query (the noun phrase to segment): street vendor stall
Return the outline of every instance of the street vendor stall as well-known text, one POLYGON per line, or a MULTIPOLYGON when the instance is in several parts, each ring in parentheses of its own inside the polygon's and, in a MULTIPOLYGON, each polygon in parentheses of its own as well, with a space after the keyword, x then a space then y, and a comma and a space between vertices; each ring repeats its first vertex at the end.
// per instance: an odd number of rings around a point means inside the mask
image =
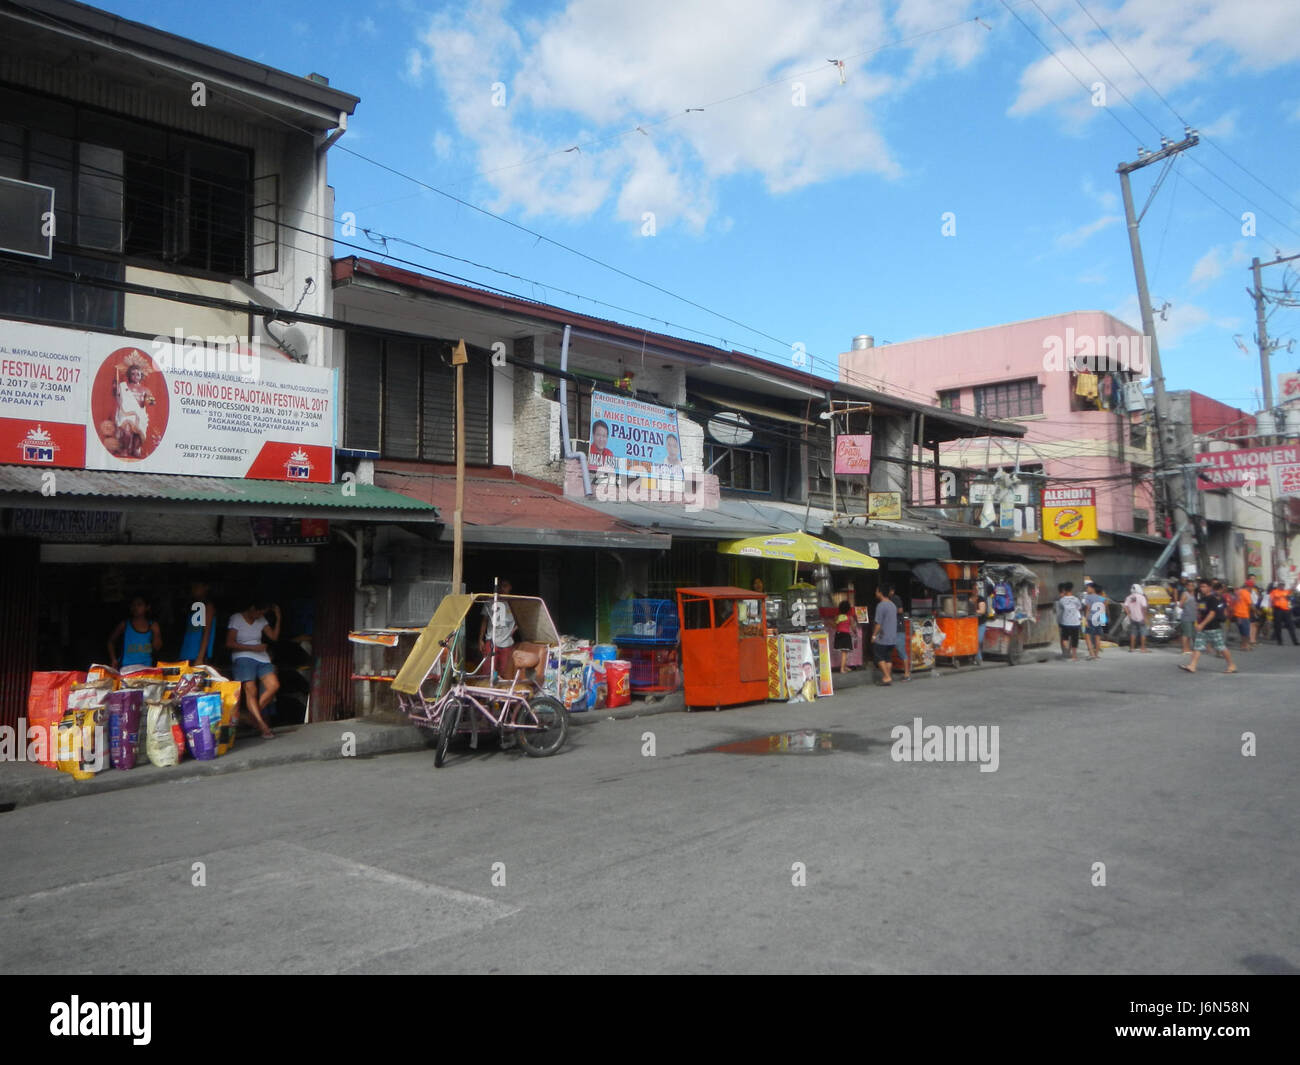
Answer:
POLYGON ((1039 586, 1037 575, 1025 566, 1015 563, 985 563, 982 573, 982 593, 988 604, 989 614, 981 652, 986 656, 1005 657, 1010 665, 1016 665, 1021 661, 1033 621, 1037 616, 1039 586))
MULTIPOLYGON (((818 585, 796 581, 778 601, 779 615, 768 611, 768 603, 751 592, 746 594, 755 605, 744 608, 761 613, 761 623, 756 630, 762 638, 766 665, 766 691, 743 681, 748 697, 719 703, 693 687, 691 656, 687 652, 687 614, 682 607, 682 641, 687 705, 723 705, 765 699, 806 699, 832 695, 832 664, 839 657, 832 651, 832 637, 839 599, 853 598, 845 593, 836 598, 830 591, 829 568, 876 570, 880 564, 872 557, 799 531, 727 542, 718 547, 721 554, 788 562, 813 568, 818 585), (700 702, 692 702, 692 689, 700 702), (825 614, 830 611, 828 631, 825 614)), ((726 666, 700 658, 694 667, 716 678, 726 666)), ((860 662, 862 636, 858 637, 854 653, 860 662)), ((733 672, 728 683, 737 683, 733 672)))
POLYGON ((680 633, 686 707, 721 706, 763 701, 768 698, 768 663, 764 599, 755 593, 732 587, 678 588, 677 599, 681 625, 680 633))
POLYGON ((978 648, 978 621, 973 600, 979 577, 980 562, 975 561, 941 560, 940 564, 951 584, 950 593, 939 596, 939 606, 935 618, 936 631, 942 634, 942 639, 933 651, 937 659, 946 659, 948 664, 954 664, 961 658, 974 658, 978 648))

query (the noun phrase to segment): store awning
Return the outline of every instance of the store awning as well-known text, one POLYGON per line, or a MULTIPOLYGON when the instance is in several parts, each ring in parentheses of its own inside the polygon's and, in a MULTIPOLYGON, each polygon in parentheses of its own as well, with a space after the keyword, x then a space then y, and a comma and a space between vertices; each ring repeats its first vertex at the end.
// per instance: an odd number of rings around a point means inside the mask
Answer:
POLYGON ((45 469, 29 466, 0 466, 0 507, 76 510, 101 509, 136 512, 201 511, 229 516, 313 518, 375 522, 434 523, 441 521, 437 507, 369 484, 307 484, 247 479, 63 469, 45 469))
POLYGON ((985 557, 1015 560, 1028 560, 1065 563, 1081 563, 1084 559, 1080 552, 1069 550, 1050 543, 1025 541, 973 540, 971 546, 985 557))
POLYGON ((670 535, 673 539, 728 540, 758 535, 787 532, 798 525, 787 513, 774 507, 734 498, 722 498, 716 508, 692 509, 677 503, 648 503, 628 501, 602 501, 592 498, 582 504, 585 508, 652 532, 670 535))
MULTIPOLYGON (((504 476, 466 476, 464 496, 464 542, 468 544, 551 547, 599 547, 613 549, 667 549, 671 542, 667 533, 648 529, 569 499, 528 480, 504 476)), ((440 539, 451 542, 454 532, 450 520, 455 510, 456 477, 444 474, 410 473, 394 470, 376 470, 376 481, 391 487, 399 487, 431 502, 442 511, 447 522, 440 539)))
POLYGON ((827 538, 836 540, 873 557, 898 560, 943 559, 953 557, 948 541, 931 533, 885 525, 876 524, 861 526, 843 526, 825 531, 827 538))

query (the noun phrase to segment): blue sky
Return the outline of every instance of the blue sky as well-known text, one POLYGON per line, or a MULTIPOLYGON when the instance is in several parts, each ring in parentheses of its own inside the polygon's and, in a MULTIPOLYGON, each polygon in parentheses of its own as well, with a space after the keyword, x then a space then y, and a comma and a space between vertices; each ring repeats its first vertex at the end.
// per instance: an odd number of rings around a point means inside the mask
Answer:
MULTIPOLYGON (((815 371, 829 376, 855 333, 895 342, 1073 310, 1100 309, 1140 326, 1115 165, 1184 135, 1180 115, 1206 136, 1171 169, 1140 226, 1150 282, 1167 381, 1254 410, 1260 383, 1249 261, 1300 252, 1300 10, 1294 0, 907 0, 897 3, 766 0, 573 0, 550 3, 291 0, 180 5, 166 0, 100 0, 99 7, 298 74, 319 71, 362 101, 329 162, 338 215, 352 211, 360 228, 387 235, 390 256, 571 308, 791 362, 793 344, 804 345, 815 371), (348 151, 370 157, 689 301, 682 301, 379 169, 348 151), (438 251, 511 273, 511 278, 437 255, 438 251)), ((1274 339, 1300 338, 1300 310, 1278 307, 1269 318, 1274 339)), ((1161 168, 1153 165, 1133 177, 1139 210, 1161 168)), ((1300 345, 1273 355, 1273 372, 1300 369, 1300 345)), ((1280 266, 1265 272, 1265 286, 1280 289, 1298 274, 1280 266)), ((382 259, 385 247, 357 234, 368 255, 382 259)))

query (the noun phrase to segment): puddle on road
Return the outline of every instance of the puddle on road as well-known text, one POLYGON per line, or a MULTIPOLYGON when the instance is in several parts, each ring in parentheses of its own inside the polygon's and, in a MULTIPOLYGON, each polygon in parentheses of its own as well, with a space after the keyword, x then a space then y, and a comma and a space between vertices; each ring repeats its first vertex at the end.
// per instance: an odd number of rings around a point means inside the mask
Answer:
POLYGON ((692 751, 687 753, 716 753, 742 755, 824 755, 838 751, 865 752, 871 747, 884 745, 853 734, 808 729, 783 732, 746 738, 692 751))

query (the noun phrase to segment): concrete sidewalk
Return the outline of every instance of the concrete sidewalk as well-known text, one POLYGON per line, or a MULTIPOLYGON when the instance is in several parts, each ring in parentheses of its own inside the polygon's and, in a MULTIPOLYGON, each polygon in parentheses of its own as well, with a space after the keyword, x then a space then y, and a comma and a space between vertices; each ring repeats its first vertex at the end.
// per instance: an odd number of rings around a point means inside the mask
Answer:
MULTIPOLYGON (((395 711, 359 719, 276 727, 276 739, 263 739, 255 735, 238 739, 231 752, 210 762, 189 758, 174 767, 159 768, 146 761, 129 771, 104 770, 91 779, 80 781, 66 773, 28 762, 0 762, 0 813, 13 808, 118 790, 301 762, 333 760, 349 757, 366 758, 428 749, 431 744, 429 734, 411 724, 395 711)), ((581 726, 603 720, 632 718, 685 711, 683 692, 679 691, 659 696, 635 699, 630 706, 614 709, 571 713, 570 726, 581 726)), ((872 671, 865 669, 834 677, 836 694, 872 683, 872 671)), ((974 670, 974 665, 937 670, 944 677, 974 670)), ((1005 663, 989 662, 982 669, 1005 668, 1005 663)), ((917 673, 911 683, 926 683, 926 676, 917 673)), ((1036 653, 1025 661, 1041 660, 1036 653)))

